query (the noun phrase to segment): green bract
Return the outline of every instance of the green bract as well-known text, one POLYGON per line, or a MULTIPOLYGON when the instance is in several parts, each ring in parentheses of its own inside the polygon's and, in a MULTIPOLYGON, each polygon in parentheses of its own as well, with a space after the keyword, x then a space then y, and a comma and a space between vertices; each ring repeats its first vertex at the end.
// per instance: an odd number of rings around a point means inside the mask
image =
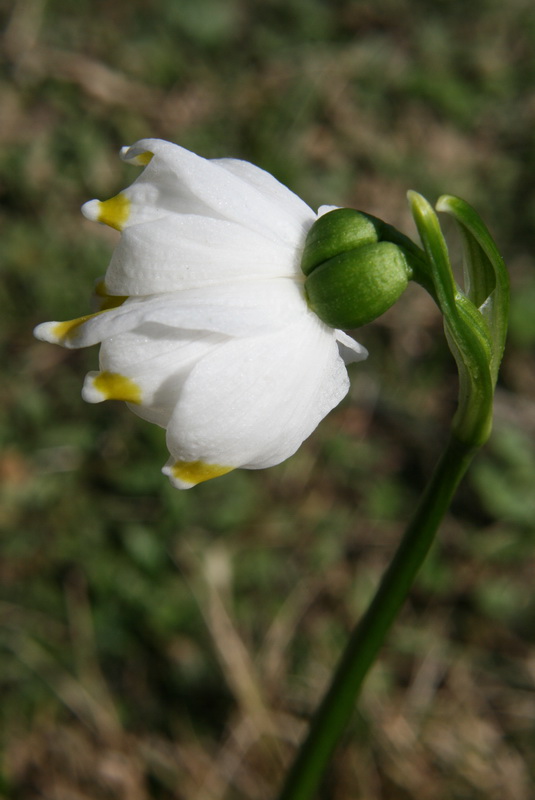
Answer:
POLYGON ((336 209, 320 217, 311 228, 307 237, 301 263, 302 270, 306 276, 305 289, 310 307, 327 324, 336 328, 355 328, 370 322, 382 314, 392 306, 404 291, 412 274, 404 249, 391 241, 380 241, 389 228, 374 218, 352 209, 336 209))

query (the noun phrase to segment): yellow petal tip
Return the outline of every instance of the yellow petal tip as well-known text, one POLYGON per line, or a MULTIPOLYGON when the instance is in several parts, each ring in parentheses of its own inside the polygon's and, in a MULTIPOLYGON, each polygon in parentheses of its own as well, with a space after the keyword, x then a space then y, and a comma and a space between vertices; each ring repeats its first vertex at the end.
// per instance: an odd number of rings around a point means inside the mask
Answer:
POLYGON ((149 164, 152 159, 154 155, 151 151, 146 151, 139 154, 135 157, 135 161, 138 165, 145 166, 149 164))
POLYGON ((199 460, 189 462, 180 460, 163 468, 164 473, 168 475, 172 483, 179 488, 189 488, 197 484, 226 474, 234 469, 234 467, 215 464, 209 464, 199 460))
POLYGON ((50 334, 56 342, 63 344, 72 341, 79 329, 86 321, 94 316, 92 313, 75 319, 56 323, 50 328, 50 334))
POLYGON ((89 375, 84 386, 83 395, 84 399, 89 402, 100 402, 104 400, 119 400, 137 404, 141 404, 142 394, 141 389, 135 381, 128 377, 120 374, 107 371, 89 375))
POLYGON ((129 218, 131 209, 131 201, 124 193, 120 193, 106 201, 93 200, 89 201, 82 206, 82 213, 89 219, 103 223, 121 232, 129 218))
POLYGON ((150 163, 154 155, 151 151, 145 151, 138 153, 132 153, 133 147, 126 146, 121 149, 121 158, 124 160, 139 166, 145 166, 150 163))

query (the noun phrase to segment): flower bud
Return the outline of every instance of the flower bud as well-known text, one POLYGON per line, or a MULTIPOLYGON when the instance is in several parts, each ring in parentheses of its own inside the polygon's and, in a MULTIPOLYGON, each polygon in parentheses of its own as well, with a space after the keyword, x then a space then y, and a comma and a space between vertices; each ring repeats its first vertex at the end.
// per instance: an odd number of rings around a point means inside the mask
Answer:
POLYGON ((305 289, 310 307, 325 323, 334 328, 355 328, 371 322, 391 307, 404 291, 412 274, 404 249, 391 241, 380 241, 389 228, 379 220, 352 209, 336 209, 320 217, 314 224, 308 234, 302 258, 302 269, 306 276, 305 289))

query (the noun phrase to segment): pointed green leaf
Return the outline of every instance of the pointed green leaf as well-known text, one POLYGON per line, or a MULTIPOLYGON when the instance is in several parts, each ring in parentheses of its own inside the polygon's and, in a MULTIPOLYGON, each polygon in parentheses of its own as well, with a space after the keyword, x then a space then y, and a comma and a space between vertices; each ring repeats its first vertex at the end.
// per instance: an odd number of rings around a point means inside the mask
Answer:
POLYGON ((437 216, 428 201, 422 195, 410 190, 407 195, 418 231, 431 268, 431 273, 435 290, 440 307, 447 305, 454 313, 456 288, 451 268, 447 246, 441 230, 437 216))
POLYGON ((414 192, 409 192, 408 196, 415 221, 429 263, 437 301, 444 318, 445 330, 449 345, 457 364, 459 375, 459 406, 454 422, 454 429, 458 438, 479 447, 488 437, 491 427, 493 388, 490 367, 492 352, 490 333, 485 320, 478 308, 456 285, 446 244, 436 214, 425 198, 414 192))
POLYGON ((475 210, 466 202, 453 196, 443 195, 437 203, 437 210, 447 213, 454 217, 459 225, 463 236, 466 289, 468 297, 472 300, 488 323, 492 340, 491 373, 495 384, 503 353, 507 331, 509 312, 509 277, 503 260, 487 228, 475 210))

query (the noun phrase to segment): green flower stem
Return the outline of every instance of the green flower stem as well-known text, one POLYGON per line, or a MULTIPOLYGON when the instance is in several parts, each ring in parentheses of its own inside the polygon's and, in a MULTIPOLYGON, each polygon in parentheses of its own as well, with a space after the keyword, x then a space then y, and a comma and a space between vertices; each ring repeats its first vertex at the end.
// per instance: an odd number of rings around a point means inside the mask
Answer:
POLYGON ((418 507, 368 609, 356 627, 341 658, 329 688, 312 721, 308 735, 300 749, 279 796, 279 800, 311 800, 320 782, 334 749, 353 713, 360 688, 389 630, 408 594, 418 571, 431 547, 437 530, 458 486, 478 448, 463 442, 452 436, 423 494, 418 507))
MULTIPOLYGON (((409 192, 409 202, 424 250, 378 219, 359 213, 358 235, 367 230, 363 217, 371 224, 380 241, 393 243, 403 249, 411 272, 411 277, 431 294, 443 315, 447 340, 459 371, 459 402, 448 444, 425 490, 417 509, 368 609, 358 624, 343 653, 328 690, 313 719, 307 736, 286 779, 279 800, 312 800, 336 745, 352 715, 361 686, 409 592, 415 578, 431 546, 440 523, 476 451, 489 437, 492 419, 493 394, 506 336, 509 301, 508 278, 504 263, 484 224, 474 210, 462 200, 447 195, 439 199, 439 209, 454 216, 460 227, 464 243, 465 292, 457 286, 451 266, 448 250, 437 216, 427 200, 415 192, 409 192)), ((316 244, 326 247, 319 231, 316 244)), ((323 220, 322 229, 330 222, 323 220)))

